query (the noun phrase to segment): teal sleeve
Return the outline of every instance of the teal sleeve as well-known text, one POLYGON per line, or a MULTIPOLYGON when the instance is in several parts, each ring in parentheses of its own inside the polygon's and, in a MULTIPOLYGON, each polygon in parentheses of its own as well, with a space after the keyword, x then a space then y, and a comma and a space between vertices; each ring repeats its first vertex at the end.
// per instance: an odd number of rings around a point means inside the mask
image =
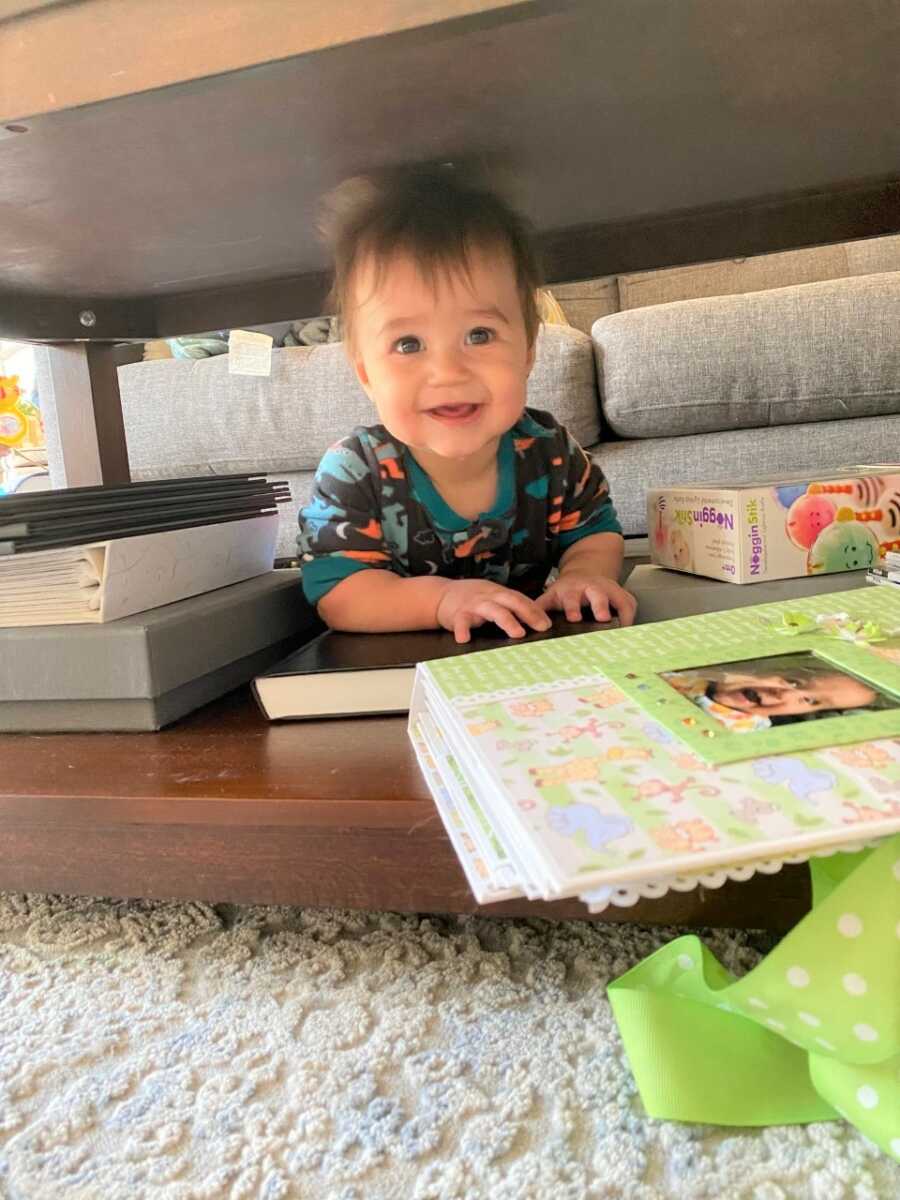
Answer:
POLYGON ((345 558, 331 557, 323 557, 303 563, 301 570, 301 582, 304 595, 308 602, 315 606, 330 590, 344 579, 359 571, 372 569, 369 564, 353 561, 345 558))
POLYGON ((369 461, 368 444, 359 434, 354 434, 329 448, 319 465, 308 502, 300 509, 298 545, 301 556, 301 581, 304 595, 313 606, 339 582, 359 570, 390 569, 391 556, 382 534, 379 506, 373 479, 377 465, 369 461))
POLYGON ((590 519, 571 530, 561 533, 559 539, 560 549, 565 550, 583 538, 597 533, 610 532, 622 535, 623 531, 614 506, 611 501, 607 498, 590 519))
POLYGON ((560 432, 565 436, 566 478, 559 537, 559 547, 563 551, 585 537, 604 532, 622 534, 622 529, 610 497, 608 483, 598 463, 561 427, 560 432))

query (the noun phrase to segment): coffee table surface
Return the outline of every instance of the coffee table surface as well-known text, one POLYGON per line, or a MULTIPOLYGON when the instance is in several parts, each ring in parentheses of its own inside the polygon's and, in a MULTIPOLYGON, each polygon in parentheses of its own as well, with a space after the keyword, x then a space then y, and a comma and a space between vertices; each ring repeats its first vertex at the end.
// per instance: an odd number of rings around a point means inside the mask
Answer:
POLYGON ((390 806, 392 824, 420 817, 422 805, 431 800, 406 734, 406 718, 369 718, 270 723, 260 714, 247 688, 240 688, 156 733, 7 734, 2 736, 2 793, 16 792, 29 799, 33 815, 59 819, 78 811, 99 821, 118 816, 126 798, 132 820, 155 824, 176 818, 182 824, 206 820, 212 808, 226 824, 276 823, 341 827, 375 821, 380 806, 390 806))
MULTIPOLYGON (((460 912, 561 917, 589 915, 577 900, 538 904, 520 899, 478 910, 415 761, 404 718, 375 718, 268 724, 244 687, 158 733, 2 735, 0 739, 0 889, 194 900, 321 905, 406 911, 460 912)), ((787 928, 809 908, 806 869, 793 866, 774 876, 646 901, 631 909, 610 909, 601 919, 687 924, 787 928)))

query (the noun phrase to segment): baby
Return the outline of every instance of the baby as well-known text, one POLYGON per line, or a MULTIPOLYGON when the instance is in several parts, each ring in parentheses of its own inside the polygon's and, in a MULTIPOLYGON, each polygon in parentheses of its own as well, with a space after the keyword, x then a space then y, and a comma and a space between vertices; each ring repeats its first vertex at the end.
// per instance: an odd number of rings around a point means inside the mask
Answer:
POLYGON ((380 424, 360 428, 328 450, 319 465, 311 498, 300 514, 303 592, 331 628, 354 631, 397 631, 444 627, 466 643, 474 627, 491 621, 513 638, 549 627, 551 609, 578 621, 587 606, 596 620, 632 623, 637 602, 617 582, 623 559, 623 538, 602 472, 550 413, 525 408, 527 380, 534 361, 539 319, 536 306, 537 272, 522 220, 498 197, 459 178, 454 170, 421 168, 348 181, 332 198, 329 230, 335 257, 334 301, 343 321, 345 346, 362 386, 376 407, 380 424))
POLYGON ((864 709, 896 705, 867 683, 809 655, 793 656, 808 660, 801 667, 789 658, 773 658, 740 664, 730 665, 662 673, 662 678, 733 732, 746 732, 864 709))

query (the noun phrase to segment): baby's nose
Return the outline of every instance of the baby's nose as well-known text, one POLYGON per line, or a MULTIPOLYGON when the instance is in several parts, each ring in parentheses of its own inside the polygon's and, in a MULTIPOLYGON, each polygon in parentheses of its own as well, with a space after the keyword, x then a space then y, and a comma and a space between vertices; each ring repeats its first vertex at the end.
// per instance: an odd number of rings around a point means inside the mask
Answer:
POLYGON ((432 356, 431 363, 431 374, 433 382, 445 385, 465 380, 468 374, 463 354, 456 347, 446 347, 435 351, 432 356))

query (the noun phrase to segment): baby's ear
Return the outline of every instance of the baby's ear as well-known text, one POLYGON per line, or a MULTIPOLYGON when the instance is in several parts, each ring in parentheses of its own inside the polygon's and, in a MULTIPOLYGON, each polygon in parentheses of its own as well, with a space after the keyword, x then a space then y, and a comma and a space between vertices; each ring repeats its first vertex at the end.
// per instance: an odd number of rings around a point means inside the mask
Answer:
POLYGON ((369 375, 362 357, 359 353, 351 353, 351 361, 356 375, 361 385, 368 395, 371 396, 369 375))
POLYGON ((526 365, 527 373, 529 376, 534 366, 536 355, 536 337, 531 343, 528 351, 526 365))

